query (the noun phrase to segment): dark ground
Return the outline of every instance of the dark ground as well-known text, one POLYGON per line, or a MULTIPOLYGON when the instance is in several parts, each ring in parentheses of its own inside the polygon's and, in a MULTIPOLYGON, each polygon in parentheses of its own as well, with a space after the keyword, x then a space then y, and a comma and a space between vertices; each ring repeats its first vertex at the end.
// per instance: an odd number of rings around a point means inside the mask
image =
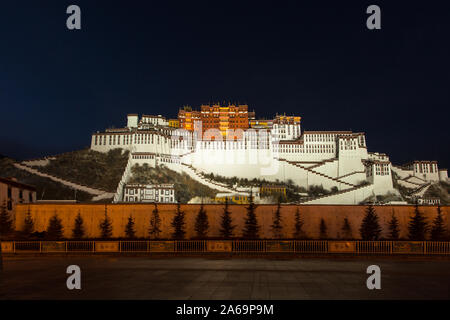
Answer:
POLYGON ((267 258, 169 257, 163 258, 111 256, 63 256, 41 257, 37 256, 17 257, 5 257, 2 283, 0 285, 0 299, 450 299, 450 259, 393 257, 347 258, 313 258, 279 259, 267 258), (66 287, 66 267, 72 264, 80 266, 82 273, 82 289, 69 291, 66 287), (373 263, 381 267, 381 290, 368 290, 366 286, 366 268, 373 263))

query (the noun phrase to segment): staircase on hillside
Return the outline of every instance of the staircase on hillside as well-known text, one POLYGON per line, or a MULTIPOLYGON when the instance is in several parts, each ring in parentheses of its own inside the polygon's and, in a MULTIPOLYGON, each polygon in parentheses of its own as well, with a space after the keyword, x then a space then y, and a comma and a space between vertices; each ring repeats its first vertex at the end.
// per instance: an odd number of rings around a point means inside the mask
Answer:
POLYGON ((103 190, 97 189, 81 184, 72 182, 55 176, 50 174, 41 172, 39 170, 30 167, 22 163, 14 163, 14 166, 19 169, 26 171, 32 174, 47 178, 54 181, 62 184, 73 189, 79 190, 96 196, 92 199, 95 201, 96 200, 112 197, 114 194, 103 190))
POLYGON ((364 171, 356 171, 349 173, 338 177, 335 179, 341 179, 355 174, 362 173, 367 173, 364 171))
POLYGON ((331 158, 331 159, 324 160, 312 166, 308 167, 310 169, 314 169, 319 167, 327 163, 336 161, 339 159, 335 158, 331 158))
POLYGON ((432 184, 431 181, 430 183, 419 186, 419 187, 410 193, 410 196, 423 196, 428 189, 432 184))
POLYGON ((308 171, 312 173, 323 177, 327 179, 332 180, 338 183, 341 183, 348 186, 353 187, 351 188, 356 187, 356 185, 349 183, 346 182, 341 180, 324 174, 311 169, 311 167, 306 167, 296 162, 287 160, 285 159, 278 158, 279 161, 283 161, 288 163, 292 165, 303 169, 308 171))
POLYGON ((114 196, 113 202, 117 203, 118 202, 123 201, 123 189, 125 185, 128 180, 128 177, 131 171, 131 166, 134 150, 135 152, 135 147, 134 147, 130 150, 128 159, 127 164, 123 173, 121 179, 118 184, 115 195, 114 196))
POLYGON ((203 184, 211 188, 222 192, 235 193, 239 193, 236 189, 232 188, 231 188, 225 184, 210 180, 206 178, 199 172, 193 167, 190 165, 182 163, 182 165, 183 171, 187 173, 190 177, 203 184))
POLYGON ((304 199, 303 202, 301 199, 300 203, 307 204, 307 203, 312 201, 329 197, 332 197, 355 191, 359 189, 364 188, 369 186, 373 186, 370 184, 363 184, 365 185, 356 186, 352 188, 343 190, 337 192, 332 194, 322 195, 317 197, 304 199))

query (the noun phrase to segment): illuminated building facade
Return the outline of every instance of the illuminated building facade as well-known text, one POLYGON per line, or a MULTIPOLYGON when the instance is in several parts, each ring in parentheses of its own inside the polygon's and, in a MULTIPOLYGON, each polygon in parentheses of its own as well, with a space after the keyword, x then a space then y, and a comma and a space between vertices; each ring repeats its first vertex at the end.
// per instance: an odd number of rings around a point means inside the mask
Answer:
MULTIPOLYGON (((243 195, 243 191, 236 190, 234 186, 225 185, 211 180, 204 175, 212 174, 224 177, 246 179, 250 180, 263 178, 269 183, 289 180, 294 184, 307 190, 312 186, 321 186, 326 189, 340 191, 326 196, 308 200, 309 204, 357 204, 372 196, 399 192, 394 188, 392 172, 396 172, 396 183, 413 191, 432 182, 448 180, 447 170, 438 168, 436 161, 417 161, 408 166, 393 166, 386 154, 367 151, 366 138, 364 132, 340 131, 301 131, 301 116, 276 115, 272 120, 255 120, 254 113, 248 111, 248 106, 230 104, 225 107, 215 104, 201 106, 200 111, 187 107, 180 109, 178 115, 179 127, 175 121, 168 121, 160 116, 144 116, 139 120, 138 114, 128 114, 126 127, 106 130, 92 134, 91 147, 94 151, 106 152, 115 148, 122 148, 130 151, 128 163, 114 198, 115 202, 124 201, 124 188, 131 174, 130 168, 134 165, 164 166, 179 173, 185 173, 195 180, 222 193, 243 195), (201 124, 202 130, 198 130, 201 124)), ((267 187, 262 190, 263 194, 284 194, 285 191, 272 187, 267 187)), ((245 198, 236 198, 232 201, 245 201, 245 198)))
POLYGON ((179 128, 180 126, 180 121, 177 119, 169 119, 168 122, 168 126, 172 128, 179 128))
POLYGON ((193 132, 195 121, 201 121, 202 133, 210 129, 218 129, 223 136, 226 136, 228 130, 233 130, 240 129, 245 130, 249 128, 249 120, 254 119, 254 112, 248 112, 248 105, 238 105, 230 104, 226 106, 222 106, 219 104, 215 104, 211 105, 203 105, 200 107, 200 111, 193 110, 189 107, 185 107, 179 110, 178 118, 179 120, 179 127, 193 132))
POLYGON ((193 110, 190 106, 186 106, 179 110, 178 116, 179 124, 179 128, 181 128, 189 131, 193 131, 194 129, 194 125, 195 121, 201 121, 201 115, 200 111, 197 111, 193 110))

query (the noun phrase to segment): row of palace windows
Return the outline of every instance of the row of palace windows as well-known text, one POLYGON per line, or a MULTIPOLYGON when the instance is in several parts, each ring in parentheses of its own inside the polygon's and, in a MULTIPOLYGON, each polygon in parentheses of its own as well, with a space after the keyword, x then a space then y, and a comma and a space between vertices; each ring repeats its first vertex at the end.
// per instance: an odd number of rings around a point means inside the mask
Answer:
MULTIPOLYGON (((147 144, 151 143, 152 145, 156 140, 156 143, 160 144, 160 136, 156 135, 157 138, 155 140, 153 134, 138 134, 133 136, 127 135, 95 135, 94 140, 94 145, 122 145, 120 144, 127 145, 132 142, 136 144, 147 144)), ((164 143, 167 140, 164 136, 164 143)))
POLYGON ((351 141, 347 140, 343 141, 341 139, 340 143, 340 150, 356 150, 356 140, 352 140, 354 139, 350 140, 351 141))
POLYGON ((390 174, 389 169, 389 164, 377 164, 376 163, 375 168, 376 175, 382 175, 380 176, 388 175, 390 174))
POLYGON ((155 157, 155 155, 137 155, 133 154, 133 159, 154 159, 155 157))
MULTIPOLYGON (((138 154, 133 154, 132 158, 134 159, 138 159, 142 160, 147 159, 155 159, 155 155, 151 154, 144 154, 146 155, 138 154)), ((169 163, 180 163, 180 160, 178 159, 161 157, 159 160, 160 162, 169 163)))
POLYGON ((336 135, 337 134, 309 134, 305 135, 305 141, 312 142, 330 142, 335 141, 336 135))
POLYGON ((127 188, 126 190, 126 194, 131 195, 135 195, 139 194, 139 191, 144 191, 146 195, 150 193, 146 191, 152 191, 154 190, 156 195, 172 195, 174 194, 174 190, 172 189, 150 189, 132 188, 127 188))
MULTIPOLYGON (((144 197, 141 201, 144 200, 155 200, 156 202, 165 203, 170 203, 175 202, 174 199, 174 197, 161 197, 163 196, 154 198, 153 197, 149 198, 144 197)), ((137 197, 129 196, 131 197, 125 196, 125 202, 137 202, 139 201, 139 197, 137 197)))
POLYGON ((334 145, 327 144, 321 145, 308 145, 304 146, 298 145, 292 145, 286 144, 288 145, 279 145, 277 149, 277 147, 275 147, 275 151, 277 151, 285 153, 334 153, 335 151, 334 145))
POLYGON ((199 146, 203 149, 215 150, 219 150, 230 149, 230 150, 237 149, 269 149, 269 144, 268 140, 262 141, 255 140, 245 141, 239 140, 241 141, 229 141, 223 142, 221 141, 216 143, 209 141, 202 141, 199 146))
POLYGON ((438 171, 437 164, 422 163, 420 164, 416 164, 416 172, 425 173, 437 173, 438 171))
POLYGON ((179 159, 169 158, 162 157, 158 160, 161 162, 168 163, 180 163, 179 159))
POLYGON ((131 139, 129 135, 95 135, 94 138, 94 145, 122 145, 120 144, 126 145, 130 143, 131 139))

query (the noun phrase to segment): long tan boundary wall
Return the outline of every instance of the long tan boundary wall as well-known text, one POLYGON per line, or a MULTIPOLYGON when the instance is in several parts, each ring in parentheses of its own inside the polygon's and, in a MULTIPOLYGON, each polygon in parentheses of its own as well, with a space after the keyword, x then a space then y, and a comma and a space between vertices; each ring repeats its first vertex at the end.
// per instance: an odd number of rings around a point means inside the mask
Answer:
MULTIPOLYGON (((136 237, 148 237, 149 222, 154 206, 149 204, 23 204, 16 206, 15 219, 16 230, 22 230, 24 219, 29 209, 35 224, 35 231, 42 231, 46 230, 50 218, 56 213, 62 221, 65 237, 71 238, 75 219, 79 211, 83 218, 87 237, 99 237, 100 233, 99 226, 100 222, 104 217, 105 205, 113 226, 113 237, 124 237, 125 226, 131 214, 135 220, 136 237)), ((298 205, 304 222, 304 230, 309 238, 315 239, 319 238, 319 226, 321 217, 325 220, 329 238, 340 238, 344 217, 348 218, 351 226, 354 239, 360 239, 359 228, 365 212, 365 206, 345 205, 298 205)), ((388 237, 388 224, 394 212, 399 221, 401 238, 407 238, 407 228, 409 220, 414 212, 414 206, 374 206, 383 230, 382 237, 388 237)), ((276 205, 258 205, 256 213, 260 229, 260 238, 272 238, 271 227, 273 214, 276 210, 276 205)), ((158 207, 161 219, 161 238, 170 238, 173 231, 171 224, 177 205, 169 204, 160 204, 158 207)), ((209 204, 204 206, 207 212, 210 227, 208 237, 219 237, 220 221, 223 210, 223 205, 209 204)), ((284 238, 292 238, 296 205, 283 205, 281 209, 284 238)), ((189 204, 180 206, 186 215, 186 238, 195 238, 194 224, 200 205, 189 204)), ((241 237, 246 211, 246 205, 229 205, 234 225, 236 225, 234 236, 241 237)), ((430 224, 435 217, 437 212, 436 206, 421 206, 420 208, 430 224)), ((447 229, 450 230, 450 226, 448 217, 449 207, 444 205, 441 209, 447 229)))

